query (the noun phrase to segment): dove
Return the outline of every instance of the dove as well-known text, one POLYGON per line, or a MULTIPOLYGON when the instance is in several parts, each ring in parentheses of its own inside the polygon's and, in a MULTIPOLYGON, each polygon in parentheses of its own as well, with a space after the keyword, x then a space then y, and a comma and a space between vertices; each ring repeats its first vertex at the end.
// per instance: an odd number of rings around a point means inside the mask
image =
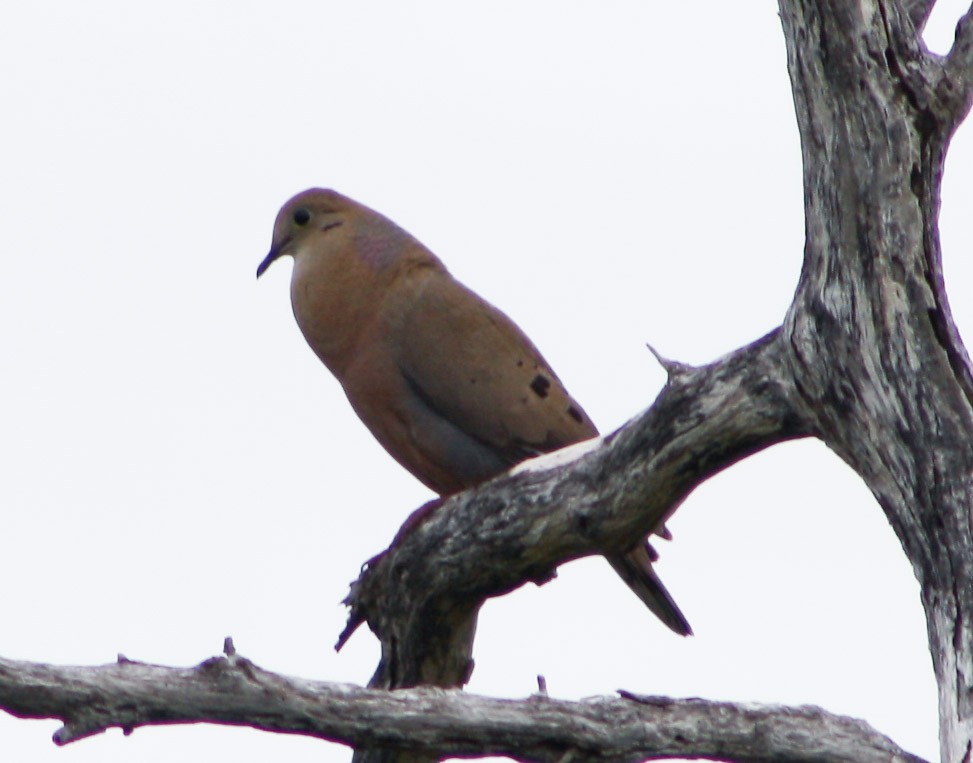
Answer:
MULTIPOLYGON (((279 257, 293 257, 290 295, 294 317, 309 346, 340 383, 354 411, 388 453, 427 487, 443 497, 473 487, 532 457, 598 436, 598 430, 583 409, 571 396, 534 344, 508 316, 454 278, 439 258, 407 232, 381 214, 331 189, 308 189, 288 200, 277 214, 270 251, 257 268, 258 279, 279 257)), ((614 569, 657 617, 677 634, 688 635, 693 631, 652 567, 654 552, 644 539, 627 553, 606 556, 614 569)))

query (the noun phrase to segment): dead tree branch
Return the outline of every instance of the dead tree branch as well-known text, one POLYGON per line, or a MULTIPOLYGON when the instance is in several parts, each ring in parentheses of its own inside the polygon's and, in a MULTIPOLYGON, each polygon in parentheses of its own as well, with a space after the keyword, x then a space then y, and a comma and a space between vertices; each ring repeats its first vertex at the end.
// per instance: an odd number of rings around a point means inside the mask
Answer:
POLYGON ((555 763, 569 756, 572 761, 637 761, 661 757, 697 757, 731 761, 825 763, 854 760, 863 763, 923 763, 861 721, 832 715, 813 707, 790 708, 645 697, 622 692, 620 697, 571 702, 536 695, 522 700, 501 700, 428 687, 393 692, 286 677, 266 671, 229 650, 229 655, 210 659, 193 668, 174 668, 127 661, 96 667, 64 667, 0 659, 0 706, 22 718, 60 718, 65 724, 54 736, 61 745, 119 726, 128 733, 140 726, 205 722, 309 736, 359 747, 373 747, 434 756, 508 756, 518 760, 555 763))
POLYGON ((424 509, 384 554, 371 561, 349 596, 351 629, 365 620, 383 643, 382 662, 371 686, 397 688, 419 685, 462 686, 471 671, 471 649, 477 611, 487 597, 503 594, 530 581, 541 583, 551 579, 558 564, 585 555, 626 549, 667 518, 698 484, 735 462, 770 445, 810 433, 789 401, 795 393, 782 373, 780 333, 775 331, 757 342, 702 368, 669 365, 670 380, 653 405, 644 414, 605 438, 598 448, 585 444, 527 462, 503 477, 424 509), (566 463, 574 452, 581 456, 566 463))

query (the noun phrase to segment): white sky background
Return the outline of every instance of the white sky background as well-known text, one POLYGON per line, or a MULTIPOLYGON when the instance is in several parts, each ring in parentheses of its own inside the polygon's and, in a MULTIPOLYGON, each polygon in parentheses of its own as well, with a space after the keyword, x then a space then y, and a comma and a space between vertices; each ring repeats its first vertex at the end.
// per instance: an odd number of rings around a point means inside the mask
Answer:
MULTIPOLYGON (((0 656, 57 663, 101 664, 116 657, 187 666, 219 652, 223 637, 232 634, 241 653, 269 669, 310 678, 366 683, 378 660, 377 640, 363 628, 340 655, 331 650, 346 615, 339 603, 363 561, 387 546, 402 520, 430 494, 386 455, 352 413, 339 387, 305 345, 290 313, 288 259, 254 281, 279 205, 311 185, 331 186, 383 212, 427 243, 462 280, 510 314, 528 333, 604 432, 649 406, 665 380, 644 342, 685 363, 706 363, 778 326, 796 285, 804 245, 800 153, 776 3, 487 3, 171 2, 161 13, 127 2, 9 4, 0 13, 0 219, 5 252, 0 290, 0 503, 2 519, 0 656)), ((809 704, 864 718, 913 752, 937 758, 936 696, 915 579, 880 509, 858 478, 818 442, 773 447, 697 489, 674 518, 659 570, 695 628, 695 638, 679 639, 660 626, 599 558, 569 564, 556 581, 488 603, 481 616, 471 691, 516 698, 533 692, 540 672, 555 697, 574 698, 616 691, 809 704)), ((49 740, 57 722, 25 722, 1 715, 0 759, 35 762, 348 760, 348 749, 318 741, 215 727, 149 728, 125 738, 117 730, 58 750, 49 740)), ((954 140, 943 193, 942 234, 950 293, 959 327, 971 336, 973 129, 967 124, 954 140)), ((943 2, 927 38, 943 50, 964 2, 943 2)))

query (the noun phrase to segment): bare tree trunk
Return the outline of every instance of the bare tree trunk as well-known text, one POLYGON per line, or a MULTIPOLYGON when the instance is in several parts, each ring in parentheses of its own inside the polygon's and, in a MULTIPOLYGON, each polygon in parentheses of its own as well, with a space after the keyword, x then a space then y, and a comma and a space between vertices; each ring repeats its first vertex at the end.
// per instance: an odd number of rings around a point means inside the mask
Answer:
POLYGON ((887 514, 919 579, 939 689, 942 760, 968 761, 973 737, 973 666, 971 636, 973 624, 973 387, 970 363, 953 323, 944 287, 938 229, 940 187, 948 141, 969 107, 968 30, 946 62, 931 56, 921 46, 911 24, 896 3, 781 1, 781 10, 803 152, 806 219, 805 261, 797 292, 784 324, 792 373, 804 415, 817 435, 863 478, 887 514))

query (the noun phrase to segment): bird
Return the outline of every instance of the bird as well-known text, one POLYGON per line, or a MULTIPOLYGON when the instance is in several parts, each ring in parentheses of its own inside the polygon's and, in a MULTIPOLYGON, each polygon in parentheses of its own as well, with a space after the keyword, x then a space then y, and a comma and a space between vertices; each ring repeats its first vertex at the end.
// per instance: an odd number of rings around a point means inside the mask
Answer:
MULTIPOLYGON (((312 350, 340 383, 354 411, 388 453, 424 485, 444 497, 478 485, 525 460, 599 435, 596 427, 525 333, 505 314, 454 278, 440 259, 415 238, 382 214, 331 189, 311 188, 295 195, 282 206, 275 220, 270 251, 257 267, 257 279, 280 257, 293 257, 290 297, 296 322, 312 350)), ((653 569, 654 550, 644 539, 627 552, 605 555, 614 569, 655 615, 676 634, 691 635, 690 625, 653 569)))

